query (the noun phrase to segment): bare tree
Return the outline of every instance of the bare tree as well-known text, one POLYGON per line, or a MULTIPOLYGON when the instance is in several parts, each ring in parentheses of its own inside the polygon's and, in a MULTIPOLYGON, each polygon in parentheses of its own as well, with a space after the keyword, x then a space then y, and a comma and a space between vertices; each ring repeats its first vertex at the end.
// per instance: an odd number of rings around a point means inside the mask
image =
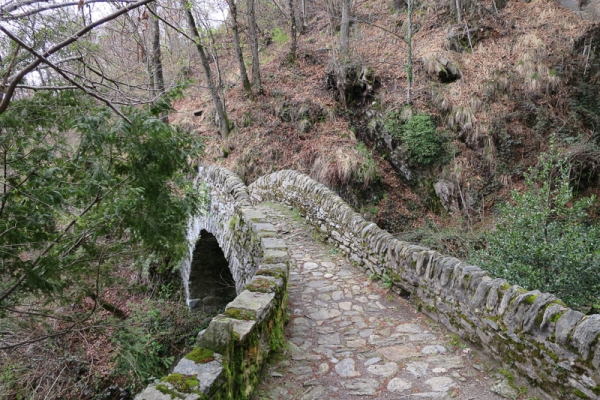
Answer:
POLYGON ((254 0, 248 0, 247 6, 248 8, 248 24, 249 28, 251 49, 252 57, 252 67, 253 85, 256 92, 260 94, 263 90, 262 85, 260 74, 260 69, 258 49, 258 29, 256 23, 255 9, 255 5, 254 0))
POLYGON ((340 43, 337 72, 337 85, 340 96, 340 101, 343 106, 347 106, 346 88, 347 72, 349 61, 349 36, 352 2, 352 0, 342 0, 342 13, 340 31, 340 43))
POLYGON ((143 62, 146 68, 147 75, 150 88, 149 89, 152 95, 154 85, 153 84, 154 79, 150 57, 148 57, 148 53, 146 44, 144 38, 139 30, 139 25, 128 12, 125 17, 131 27, 131 35, 136 43, 137 46, 136 51, 136 57, 139 62, 143 62))
POLYGON ((159 19, 155 16, 157 14, 156 3, 147 5, 153 14, 149 18, 149 24, 151 29, 152 41, 152 49, 151 60, 153 80, 154 95, 157 97, 163 95, 165 91, 165 86, 163 72, 163 68, 161 56, 160 39, 160 32, 159 19))
MULTIPOLYGON (((11 62, 9 67, 0 79, 0 114, 6 111, 17 89, 21 88, 25 89, 34 88, 46 90, 56 90, 57 87, 64 88, 67 81, 69 88, 77 88, 106 104, 122 117, 127 120, 117 107, 115 100, 106 96, 106 90, 115 89, 115 80, 104 75, 91 65, 85 63, 84 54, 74 52, 70 46, 97 28, 133 10, 150 3, 155 0, 141 0, 134 2, 125 2, 125 6, 94 22, 91 21, 77 30, 68 32, 66 38, 60 38, 60 30, 51 31, 57 35, 42 43, 31 38, 36 31, 31 32, 32 24, 38 20, 34 17, 43 11, 73 7, 83 4, 92 4, 98 0, 89 0, 82 2, 74 2, 56 3, 43 0, 21 0, 1 7, 0 14, 0 30, 13 42, 17 45, 17 49, 26 51, 27 55, 19 56, 16 51, 12 51, 11 62), (41 81, 50 85, 23 85, 24 79, 33 72, 38 73, 40 77, 47 76, 41 81), (94 73, 101 76, 100 82, 93 82, 86 75, 81 73, 82 68, 87 73, 94 73), (68 67, 74 62, 86 65, 78 70, 68 67)), ((127 87, 127 83, 119 82, 127 87)), ((69 27, 78 25, 73 23, 69 27)))
POLYGON ((290 48, 289 61, 293 63, 297 57, 297 31, 295 11, 295 7, 294 0, 289 0, 290 18, 290 35, 291 41, 290 48))
POLYGON ((237 19, 237 7, 234 0, 227 0, 228 6, 229 6, 233 37, 235 50, 239 66, 240 76, 244 90, 247 96, 252 96, 252 91, 245 65, 242 51, 240 43, 239 32, 239 25, 237 19))
POLYGON ((412 29, 412 16, 413 0, 406 0, 407 4, 407 35, 405 40, 407 47, 406 76, 407 74, 407 86, 406 101, 408 105, 412 103, 411 93, 412 87, 413 74, 412 49, 412 38, 413 34, 412 29))
POLYGON ((346 57, 348 55, 349 47, 349 32, 351 13, 352 4, 352 0, 342 0, 342 11, 340 31, 340 50, 342 57, 346 57))
MULTIPOLYGON (((165 94, 165 84, 163 72, 163 67, 161 53, 160 30, 159 20, 157 16, 157 11, 156 2, 147 6, 151 13, 149 20, 152 41, 151 39, 152 46, 151 49, 151 64, 150 61, 152 76, 152 86, 154 98, 159 98, 165 94)), ((161 120, 168 123, 168 113, 161 113, 161 120)))
POLYGON ((192 34, 197 51, 200 57, 202 66, 218 119, 220 133, 222 138, 226 138, 229 133, 230 127, 230 123, 227 117, 226 112, 218 92, 214 81, 212 75, 208 57, 205 49, 202 43, 191 8, 187 0, 181 0, 181 6, 187 20, 188 28, 192 34))
POLYGON ((461 24, 462 20, 461 11, 461 5, 460 0, 455 0, 456 4, 457 16, 457 23, 460 24, 461 24))
POLYGON ((301 5, 302 9, 302 13, 301 22, 302 23, 301 32, 305 32, 305 31, 307 28, 306 6, 306 0, 302 0, 301 5))

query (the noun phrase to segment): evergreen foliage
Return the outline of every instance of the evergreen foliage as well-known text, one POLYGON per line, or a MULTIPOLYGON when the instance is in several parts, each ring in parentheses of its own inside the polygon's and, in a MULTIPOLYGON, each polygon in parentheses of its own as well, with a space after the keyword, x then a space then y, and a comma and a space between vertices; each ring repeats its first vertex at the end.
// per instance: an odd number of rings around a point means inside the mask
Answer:
POLYGON ((187 216, 201 207, 201 197, 184 173, 191 172, 187 160, 201 151, 201 143, 160 120, 159 115, 168 106, 167 102, 153 106, 152 110, 130 108, 123 110, 133 124, 114 118, 108 110, 71 91, 62 91, 57 93, 41 92, 30 98, 14 101, 9 109, 0 116, 0 165, 3 174, 0 189, 0 310, 18 305, 25 294, 43 294, 70 302, 79 294, 96 291, 99 280, 125 252, 142 258, 153 252, 165 267, 174 267, 186 250, 185 227, 187 216))
POLYGON ((595 201, 594 196, 575 200, 569 178, 570 166, 558 152, 553 139, 549 153, 543 154, 538 158, 538 166, 525 174, 526 190, 522 193, 513 190, 512 197, 513 201, 500 207, 501 214, 494 230, 486 234, 486 248, 474 253, 472 260, 495 275, 531 290, 535 289, 555 294, 571 307, 585 311, 596 308, 600 298, 600 226, 588 223, 587 211, 595 201))
POLYGON ((436 125, 430 115, 426 114, 414 114, 404 122, 400 111, 391 112, 384 122, 385 130, 393 137, 400 140, 410 162, 415 165, 430 165, 443 160, 446 152, 444 148, 444 141, 436 131, 436 125))

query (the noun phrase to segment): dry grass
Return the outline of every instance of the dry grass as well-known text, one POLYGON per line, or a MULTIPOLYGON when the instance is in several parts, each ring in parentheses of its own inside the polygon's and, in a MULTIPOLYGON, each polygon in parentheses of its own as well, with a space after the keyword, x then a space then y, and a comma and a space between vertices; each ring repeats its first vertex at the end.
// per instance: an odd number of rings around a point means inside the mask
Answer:
MULTIPOLYGON (((544 145, 520 119, 514 119, 507 123, 497 123, 508 115, 520 113, 520 101, 527 100, 544 107, 555 103, 556 113, 565 113, 569 106, 559 98, 564 85, 554 67, 572 50, 573 44, 591 25, 551 1, 509 2, 497 17, 476 8, 463 16, 469 25, 478 27, 472 50, 459 53, 445 50, 447 27, 456 21, 451 0, 423 1, 412 21, 419 28, 414 35, 413 48, 414 72, 413 111, 433 113, 455 137, 454 144, 468 161, 461 165, 461 178, 467 187, 479 185, 483 174, 492 174, 501 162, 498 158, 498 127, 502 126, 522 144, 514 158, 526 164, 527 152, 532 149, 541 150, 544 145), (449 84, 440 83, 436 77, 448 62, 460 70, 461 79, 449 84)), ((225 143, 221 142, 209 120, 194 118, 198 131, 208 139, 205 161, 225 165, 235 170, 248 182, 265 173, 284 168, 297 169, 332 187, 347 185, 360 176, 361 160, 356 151, 358 143, 342 110, 325 88, 324 77, 337 45, 337 37, 330 36, 330 21, 325 13, 326 3, 318 0, 313 6, 308 33, 299 37, 299 60, 294 66, 285 62, 287 45, 270 45, 262 50, 265 94, 252 102, 245 100, 238 85, 227 93, 230 117, 236 124, 237 130, 225 143), (310 131, 304 132, 293 122, 282 121, 278 116, 285 104, 304 104, 313 103, 323 110, 323 117, 313 123, 310 131), (252 126, 243 123, 243 113, 252 113, 252 126), (230 148, 225 158, 223 148, 230 148)), ((387 1, 373 0, 355 5, 356 22, 351 29, 351 47, 355 63, 373 68, 381 84, 376 93, 378 111, 402 108, 405 99, 406 75, 405 13, 392 11, 387 1)), ((194 90, 194 96, 177 109, 210 109, 209 100, 200 90, 194 90)), ((398 185, 396 176, 391 173, 382 177, 386 185, 398 185)), ((517 183, 510 174, 500 177, 501 184, 510 186, 517 183)), ((492 0, 481 0, 480 4, 493 11, 492 0)), ((228 65, 235 70, 234 62, 228 61, 228 65)), ((404 200, 398 199, 400 208, 404 200)))

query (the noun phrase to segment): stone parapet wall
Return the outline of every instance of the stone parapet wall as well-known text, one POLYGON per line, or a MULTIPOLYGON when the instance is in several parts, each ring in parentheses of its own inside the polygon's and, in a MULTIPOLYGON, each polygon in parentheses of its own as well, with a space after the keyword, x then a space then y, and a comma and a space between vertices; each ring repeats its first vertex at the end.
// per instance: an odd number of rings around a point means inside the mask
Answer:
MULTIPOLYGON (((182 359, 173 369, 173 373, 151 384, 136 396, 136 400, 207 399, 249 399, 257 383, 259 373, 271 351, 279 349, 283 344, 283 326, 286 319, 287 285, 289 273, 289 257, 285 243, 277 234, 275 229, 261 212, 253 208, 246 188, 238 177, 224 168, 211 166, 201 169, 198 180, 206 185, 210 199, 210 212, 194 218, 190 226, 190 230, 200 227, 209 231, 216 237, 230 263, 231 273, 239 284, 238 296, 226 306, 224 313, 214 317, 206 330, 200 333, 196 348, 182 359), (237 261, 232 264, 233 256, 237 261)), ((189 271, 181 273, 186 285, 189 276, 189 271)), ((193 251, 194 240, 190 245, 193 251)))
POLYGON ((366 221, 334 193, 323 185, 296 171, 284 170, 262 177, 247 187, 253 204, 268 201, 280 202, 297 208, 306 219, 321 232, 328 242, 344 251, 358 265, 369 270, 374 274, 392 280, 395 290, 408 292, 423 312, 463 338, 480 345, 484 351, 505 364, 515 368, 538 385, 552 399, 600 398, 600 345, 597 340, 600 333, 600 315, 587 316, 568 308, 552 294, 529 291, 500 279, 495 279, 479 268, 426 248, 399 241, 373 223, 366 221))
POLYGON ((236 174, 224 168, 216 166, 201 166, 196 181, 197 186, 203 186, 208 195, 209 202, 207 211, 190 219, 188 226, 189 256, 181 264, 181 274, 189 306, 193 308, 198 299, 190 299, 190 271, 193 252, 201 231, 206 230, 215 236, 229 264, 229 268, 236 285, 238 295, 254 275, 261 261, 261 255, 258 244, 260 237, 253 232, 248 225, 238 230, 235 222, 252 217, 253 210, 246 186, 236 174))

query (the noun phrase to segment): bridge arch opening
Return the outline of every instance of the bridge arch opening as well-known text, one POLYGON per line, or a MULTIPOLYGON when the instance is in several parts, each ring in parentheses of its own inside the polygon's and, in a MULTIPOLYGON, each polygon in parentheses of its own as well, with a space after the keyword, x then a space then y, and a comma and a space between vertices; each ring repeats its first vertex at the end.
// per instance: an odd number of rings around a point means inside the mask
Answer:
POLYGON ((231 301, 236 297, 236 289, 235 282, 229 268, 229 264, 215 236, 209 232, 203 229, 200 234, 193 252, 192 257, 189 279, 189 307, 196 310, 211 313, 219 312, 231 301))

